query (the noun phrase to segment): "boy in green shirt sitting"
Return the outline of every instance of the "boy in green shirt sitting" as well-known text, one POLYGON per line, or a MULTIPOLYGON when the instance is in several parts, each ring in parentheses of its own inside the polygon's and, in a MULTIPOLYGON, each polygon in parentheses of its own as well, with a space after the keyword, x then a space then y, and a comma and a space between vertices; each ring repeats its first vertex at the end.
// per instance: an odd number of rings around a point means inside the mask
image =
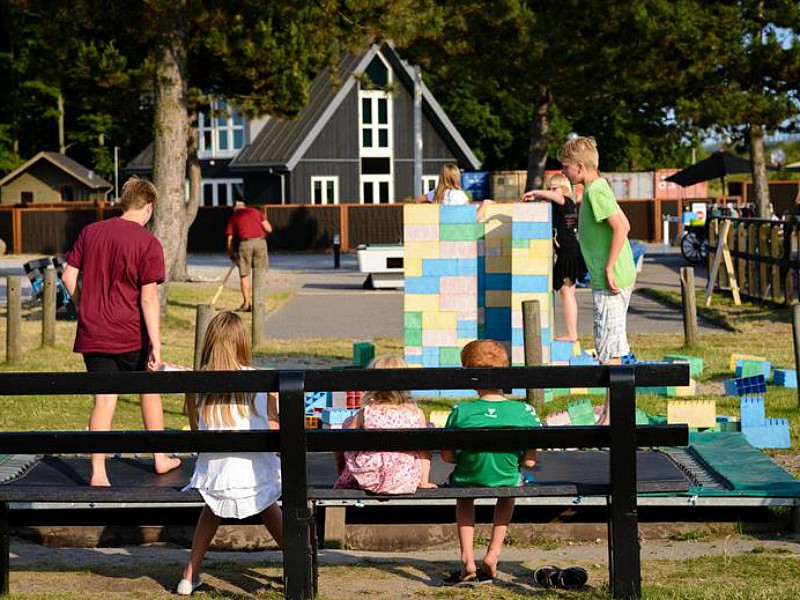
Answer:
MULTIPOLYGON (((515 498, 497 498, 494 512, 491 538, 479 571, 476 566, 473 547, 475 520, 474 498, 457 499, 456 515, 461 553, 462 568, 452 573, 444 582, 449 585, 489 582, 496 577, 499 556, 513 511, 515 498)), ((458 451, 442 450, 442 459, 455 465, 450 482, 453 487, 498 487, 522 485, 521 466, 533 467, 535 463, 535 450, 512 452, 485 452, 470 450, 458 451)), ((542 425, 533 407, 525 402, 510 400, 503 395, 501 390, 478 390, 478 399, 456 405, 451 411, 446 424, 447 428, 537 427, 542 425)), ((476 340, 469 343, 461 350, 462 367, 509 367, 509 360, 505 347, 493 340, 476 340)))

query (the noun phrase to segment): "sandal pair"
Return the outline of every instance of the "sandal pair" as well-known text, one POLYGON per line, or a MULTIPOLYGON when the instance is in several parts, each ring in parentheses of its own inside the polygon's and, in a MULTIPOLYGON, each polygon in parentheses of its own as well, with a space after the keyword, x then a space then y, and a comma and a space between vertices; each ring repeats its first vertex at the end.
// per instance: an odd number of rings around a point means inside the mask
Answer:
POLYGON ((471 586, 492 583, 494 582, 494 578, 482 569, 479 569, 476 573, 463 576, 460 568, 459 570, 452 571, 448 576, 443 579, 442 585, 447 586, 471 586))
POLYGON ((588 580, 588 574, 586 570, 581 567, 570 567, 563 570, 554 566, 537 568, 533 576, 535 582, 539 585, 545 588, 559 588, 569 590, 574 590, 585 586, 588 580))

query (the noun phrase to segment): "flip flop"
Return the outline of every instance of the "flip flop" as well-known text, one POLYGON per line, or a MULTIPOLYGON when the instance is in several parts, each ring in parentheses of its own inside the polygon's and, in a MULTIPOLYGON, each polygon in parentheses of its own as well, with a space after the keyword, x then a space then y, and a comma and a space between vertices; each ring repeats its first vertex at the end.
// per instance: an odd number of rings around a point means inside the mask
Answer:
POLYGON ((551 566, 549 567, 541 567, 535 570, 533 576, 534 581, 540 586, 546 588, 553 588, 558 587, 561 570, 557 567, 551 566))
POLYGON ((493 577, 482 568, 477 571, 475 583, 480 585, 485 584, 495 584, 495 578, 493 577))
POLYGON ((588 573, 583 567, 570 567, 566 569, 561 570, 557 578, 558 587, 569 590, 574 590, 585 586, 588 580, 588 573))
POLYGON ((444 586, 456 586, 473 585, 477 583, 479 578, 477 574, 469 574, 463 578, 460 568, 451 572, 448 576, 443 579, 442 584, 444 586))

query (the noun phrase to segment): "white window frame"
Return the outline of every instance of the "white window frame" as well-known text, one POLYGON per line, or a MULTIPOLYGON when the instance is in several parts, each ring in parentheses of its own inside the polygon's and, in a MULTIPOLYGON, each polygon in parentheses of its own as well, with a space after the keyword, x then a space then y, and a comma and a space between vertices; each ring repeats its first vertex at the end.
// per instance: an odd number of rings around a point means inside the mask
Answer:
POLYGON ((219 158, 229 158, 234 156, 247 144, 246 133, 246 120, 223 100, 218 100, 212 103, 213 112, 222 111, 227 111, 228 116, 213 116, 200 112, 198 119, 198 132, 199 138, 198 157, 202 159, 219 158), (241 145, 236 148, 234 143, 236 131, 241 131, 241 145), (220 149, 219 141, 223 137, 227 142, 227 149, 220 149), (206 147, 206 133, 210 133, 211 147, 206 147))
POLYGON ((381 90, 360 90, 358 104, 359 120, 359 140, 360 156, 365 157, 391 157, 393 153, 393 104, 391 94, 381 90), (378 113, 378 104, 380 100, 384 100, 386 104, 387 123, 383 124, 377 123, 378 113), (363 102, 366 98, 371 103, 372 122, 364 124, 363 102), (363 133, 367 128, 372 132, 372 146, 363 146, 363 133), (379 130, 385 130, 387 134, 387 147, 378 146, 379 130))
POLYGON ((429 191, 434 190, 438 184, 439 178, 438 174, 436 175, 423 175, 422 180, 422 189, 425 194, 429 191))
POLYGON ((312 205, 332 205, 327 201, 326 188, 326 184, 333 183, 333 205, 337 205, 340 203, 339 190, 339 176, 312 176, 310 179, 310 199, 312 205), (315 202, 315 184, 320 182, 322 189, 323 197, 323 201, 319 204, 315 202))
POLYGON ((378 201, 374 201, 370 203, 366 202, 364 191, 364 183, 370 183, 373 187, 373 198, 378 198, 379 184, 383 182, 388 183, 388 204, 395 204, 394 185, 394 179, 391 174, 369 175, 364 175, 362 174, 360 178, 359 194, 360 196, 360 204, 385 204, 378 201))
POLYGON ((234 202, 233 191, 233 185, 244 185, 243 179, 238 178, 231 178, 227 179, 202 179, 201 184, 199 202, 200 206, 233 206, 234 202), (219 205, 219 188, 225 186, 227 194, 227 203, 219 205), (205 185, 212 186, 212 204, 205 204, 205 185))

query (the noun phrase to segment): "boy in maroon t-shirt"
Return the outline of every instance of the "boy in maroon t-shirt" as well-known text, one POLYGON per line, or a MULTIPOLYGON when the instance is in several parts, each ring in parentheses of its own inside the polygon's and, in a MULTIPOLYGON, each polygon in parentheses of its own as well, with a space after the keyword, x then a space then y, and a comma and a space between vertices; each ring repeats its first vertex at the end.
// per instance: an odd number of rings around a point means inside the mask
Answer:
POLYGON ((272 226, 258 209, 246 206, 244 202, 236 201, 234 211, 227 223, 226 229, 227 249, 232 261, 236 262, 240 275, 240 280, 243 303, 237 310, 250 311, 252 307, 252 293, 251 270, 256 269, 268 269, 268 251, 266 241, 266 235, 272 232, 272 226))
MULTIPOLYGON (((66 256, 67 265, 61 278, 79 311, 74 351, 82 354, 88 372, 118 372, 152 370, 161 362, 160 315, 157 287, 164 280, 165 270, 162 244, 144 227, 150 219, 158 193, 151 182, 132 177, 123 186, 120 200, 123 216, 93 223, 82 230, 73 248, 66 256), (78 289, 79 274, 82 283, 78 289)), ((99 394, 94 396, 94 404, 89 423, 89 431, 106 431, 111 429, 117 398, 117 394, 99 394)), ((147 430, 163 430, 163 410, 160 394, 141 394, 141 405, 143 421, 147 430)), ((104 454, 93 454, 90 484, 94 486, 109 486, 104 454)), ((156 473, 163 474, 179 466, 180 460, 157 452, 154 456, 156 473)))

